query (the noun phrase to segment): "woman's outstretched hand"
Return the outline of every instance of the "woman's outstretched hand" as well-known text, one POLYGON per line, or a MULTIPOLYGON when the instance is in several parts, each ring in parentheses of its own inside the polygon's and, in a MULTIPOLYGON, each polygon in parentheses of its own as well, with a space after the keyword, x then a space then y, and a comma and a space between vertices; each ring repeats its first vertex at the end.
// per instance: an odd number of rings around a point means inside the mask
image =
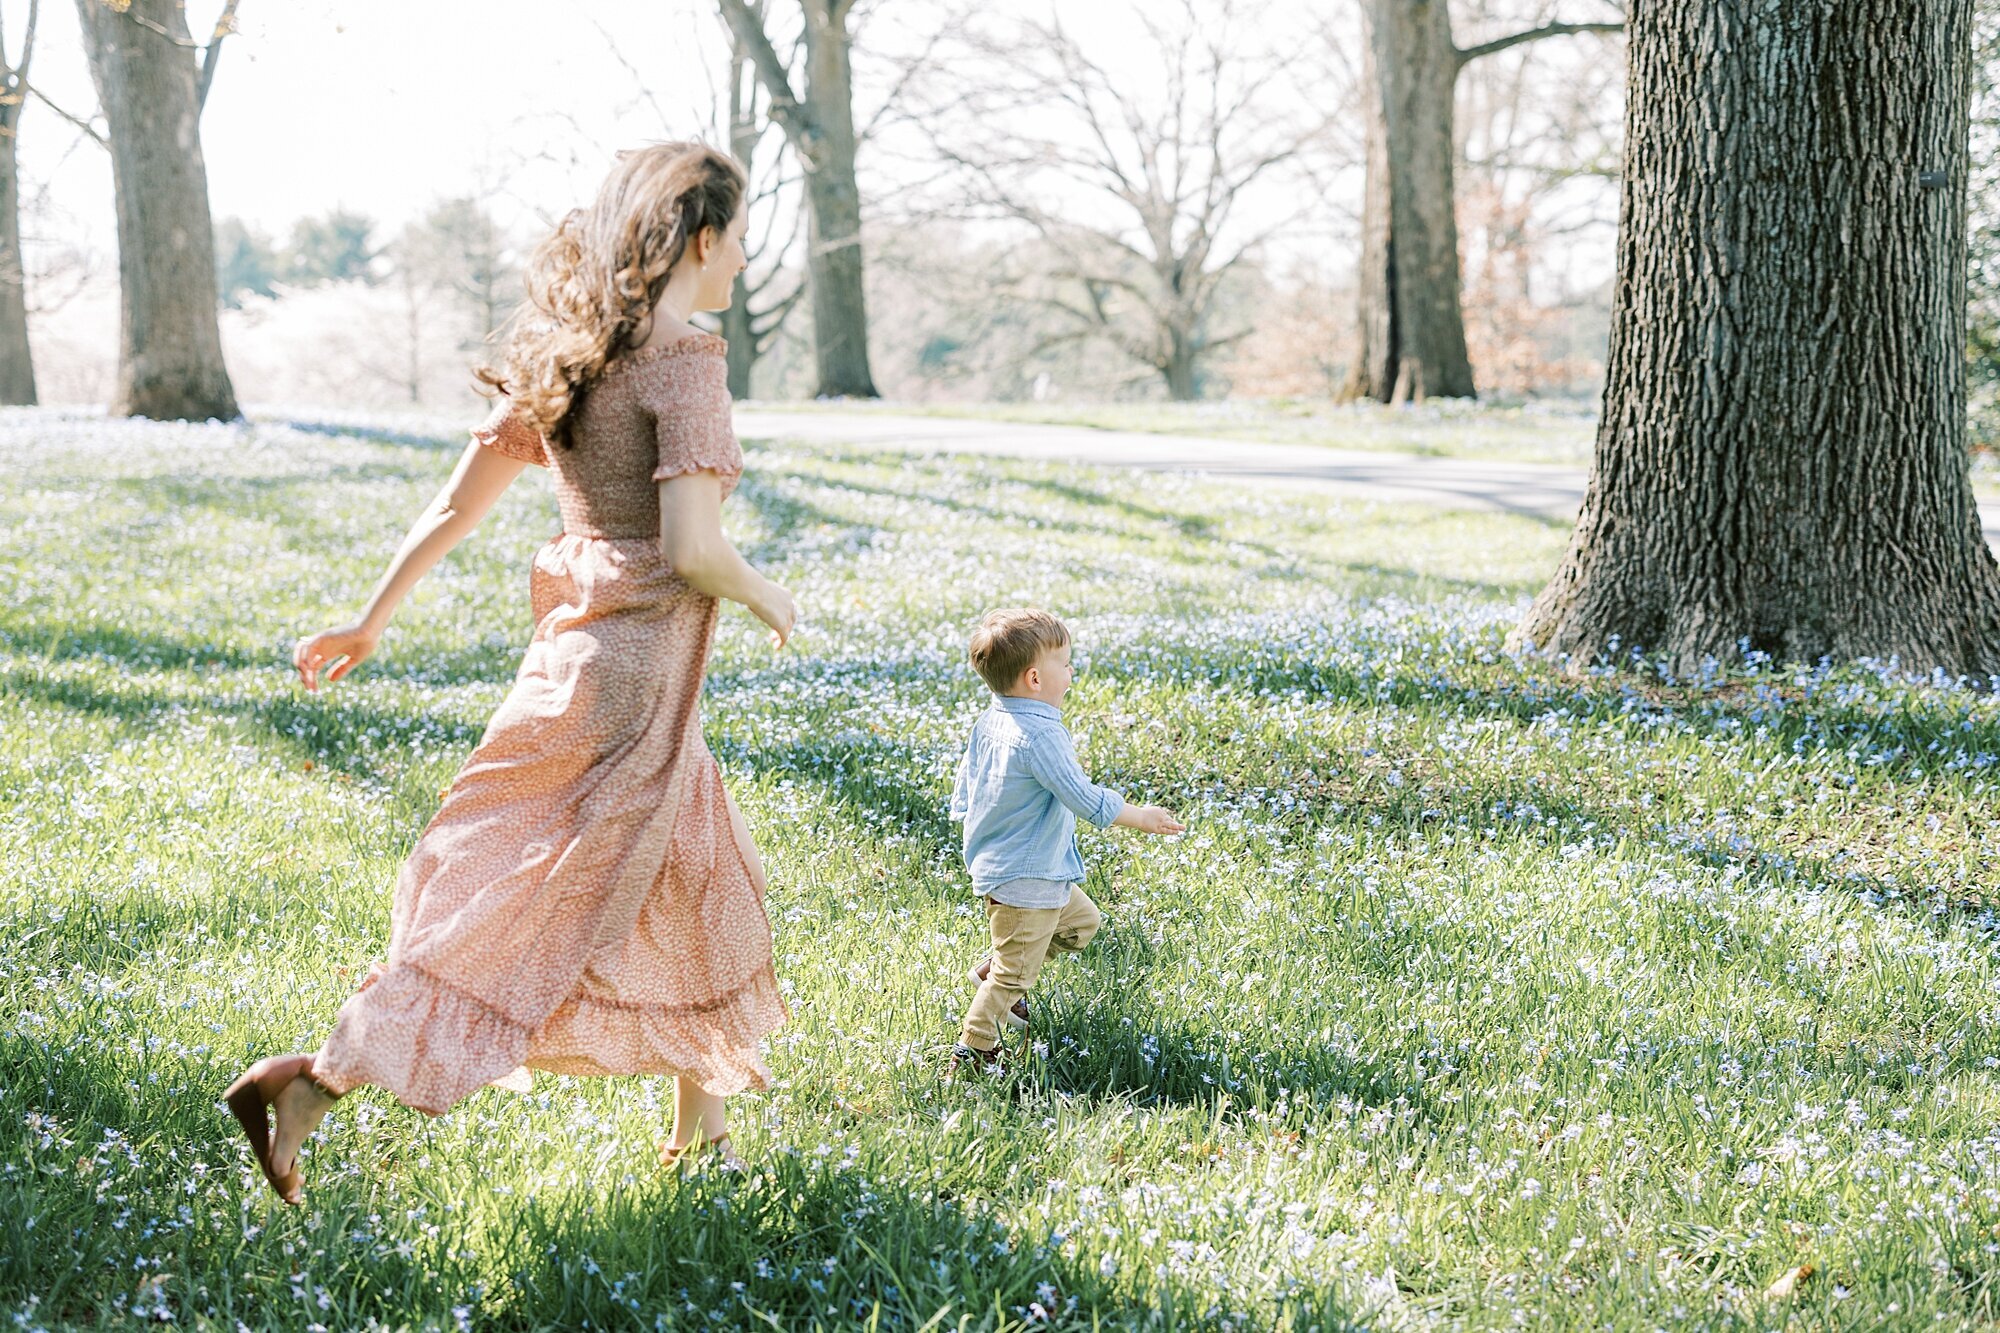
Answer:
POLYGON ((326 671, 326 680, 331 682, 340 680, 375 651, 381 637, 358 624, 326 629, 300 640, 295 648, 292 660, 307 691, 317 691, 321 669, 332 663, 331 669, 326 671))
POLYGON ((796 625, 799 613, 792 595, 783 587, 767 580, 767 593, 751 610, 772 630, 771 641, 774 649, 782 649, 788 641, 796 625))

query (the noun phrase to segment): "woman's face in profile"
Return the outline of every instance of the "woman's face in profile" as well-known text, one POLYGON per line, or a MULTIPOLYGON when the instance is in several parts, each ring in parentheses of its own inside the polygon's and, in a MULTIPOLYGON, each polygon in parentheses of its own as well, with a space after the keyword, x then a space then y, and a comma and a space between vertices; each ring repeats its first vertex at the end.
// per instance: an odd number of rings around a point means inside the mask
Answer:
POLYGON ((743 241, 747 230, 747 206, 740 203, 736 215, 723 231, 719 240, 710 250, 697 292, 695 310, 720 311, 728 308, 732 302, 734 278, 748 265, 743 241))

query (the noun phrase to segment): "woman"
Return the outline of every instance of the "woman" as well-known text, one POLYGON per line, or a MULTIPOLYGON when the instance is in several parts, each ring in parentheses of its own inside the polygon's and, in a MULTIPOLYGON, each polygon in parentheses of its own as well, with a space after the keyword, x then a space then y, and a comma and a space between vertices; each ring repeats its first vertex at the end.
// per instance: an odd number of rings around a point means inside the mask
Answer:
POLYGON ((725 309, 744 259, 745 176, 734 160, 698 144, 664 144, 622 154, 591 207, 570 213, 530 261, 530 306, 497 371, 480 376, 504 395, 432 506, 416 521, 357 622, 302 639, 293 658, 306 689, 341 679, 372 654, 395 607, 420 577, 472 530, 528 462, 550 467, 565 530, 537 553, 530 582, 536 629, 513 686, 402 870, 395 894, 388 955, 344 1006, 320 1051, 257 1061, 225 1094, 269 1182, 288 1204, 301 1202, 298 1150, 338 1096, 369 1082, 434 1115, 491 1081, 522 1089, 530 1068, 577 1074, 675 1074, 675 1123, 660 1155, 670 1165, 699 1145, 727 1154, 724 1097, 767 1083, 758 1041, 787 1017, 774 977, 762 863, 702 736, 697 704, 721 598, 748 606, 782 648, 797 618, 792 596, 751 568, 720 532, 720 507, 740 475, 722 340, 691 326, 693 311, 725 309))

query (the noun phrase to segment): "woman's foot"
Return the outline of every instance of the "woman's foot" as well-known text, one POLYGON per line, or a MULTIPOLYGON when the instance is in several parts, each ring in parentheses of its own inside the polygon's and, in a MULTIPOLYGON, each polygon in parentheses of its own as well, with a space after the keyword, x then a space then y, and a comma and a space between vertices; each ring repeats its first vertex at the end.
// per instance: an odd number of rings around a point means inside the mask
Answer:
POLYGON ((660 1164, 666 1168, 689 1167, 705 1159, 714 1158, 722 1169, 729 1170, 741 1169, 743 1163, 730 1146, 728 1132, 706 1140, 692 1140, 676 1145, 670 1140, 662 1140, 658 1145, 660 1164))
POLYGON ((312 1078, 312 1056, 296 1054, 266 1058, 255 1063, 226 1090, 225 1101, 247 1136, 253 1155, 273 1189, 286 1204, 299 1205, 303 1198, 303 1184, 297 1165, 299 1149, 337 1099, 312 1078))

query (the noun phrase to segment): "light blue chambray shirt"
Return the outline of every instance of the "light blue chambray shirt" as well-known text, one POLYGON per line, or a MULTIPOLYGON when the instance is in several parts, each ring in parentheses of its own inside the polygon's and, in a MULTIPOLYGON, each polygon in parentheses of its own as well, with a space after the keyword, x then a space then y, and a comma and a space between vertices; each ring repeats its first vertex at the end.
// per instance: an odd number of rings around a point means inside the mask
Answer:
POLYGON ((1076 820, 1080 816, 1100 828, 1112 824, 1125 804, 1122 794, 1092 783, 1083 772, 1058 708, 1038 700, 998 695, 976 723, 958 769, 949 815, 964 823, 964 854, 976 893, 985 896, 1014 881, 1027 880, 1067 886, 1082 881, 1085 871, 1076 836, 1076 820))

